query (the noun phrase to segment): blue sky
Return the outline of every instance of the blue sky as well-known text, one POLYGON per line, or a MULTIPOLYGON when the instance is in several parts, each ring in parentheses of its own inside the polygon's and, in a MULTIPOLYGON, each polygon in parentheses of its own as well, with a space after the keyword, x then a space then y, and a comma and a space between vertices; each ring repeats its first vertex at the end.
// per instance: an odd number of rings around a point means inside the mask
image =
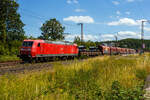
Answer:
MULTIPOLYGON (((71 33, 67 35, 66 36, 66 40, 73 41, 74 37, 76 36, 80 36, 80 26, 76 24, 81 22, 84 23, 84 40, 100 41, 107 40, 115 40, 114 35, 118 35, 119 40, 120 39, 129 38, 140 38, 140 29, 141 21, 144 20, 150 20, 150 15, 149 10, 150 8, 149 3, 150 5, 150 0, 18 0, 19 5, 20 3, 19 13, 21 14, 21 18, 25 25, 24 29, 26 33, 26 35, 31 36, 37 37, 41 35, 40 26, 47 20, 52 19, 50 18, 55 18, 62 23, 65 28, 65 33, 71 33)), ((145 22, 145 34, 144 38, 149 39, 150 39, 150 24, 147 22, 145 22)))

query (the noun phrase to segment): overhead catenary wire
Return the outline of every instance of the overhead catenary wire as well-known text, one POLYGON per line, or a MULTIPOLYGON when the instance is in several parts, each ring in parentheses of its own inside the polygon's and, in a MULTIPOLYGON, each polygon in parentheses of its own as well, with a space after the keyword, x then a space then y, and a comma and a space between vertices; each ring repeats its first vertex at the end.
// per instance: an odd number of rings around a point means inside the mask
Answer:
MULTIPOLYGON (((20 8, 20 10, 22 13, 23 14, 26 16, 32 17, 33 18, 37 20, 44 21, 48 19, 48 18, 47 18, 44 16, 38 16, 41 14, 38 14, 30 10, 22 8, 20 8)), ((73 27, 77 26, 75 25, 77 24, 71 24, 63 22, 61 22, 62 25, 66 27, 68 28, 66 29, 73 27)), ((35 26, 35 24, 32 24, 32 26, 35 26)), ((51 19, 53 18, 51 17, 49 18, 51 19)), ((70 29, 73 30, 75 28, 70 29)))

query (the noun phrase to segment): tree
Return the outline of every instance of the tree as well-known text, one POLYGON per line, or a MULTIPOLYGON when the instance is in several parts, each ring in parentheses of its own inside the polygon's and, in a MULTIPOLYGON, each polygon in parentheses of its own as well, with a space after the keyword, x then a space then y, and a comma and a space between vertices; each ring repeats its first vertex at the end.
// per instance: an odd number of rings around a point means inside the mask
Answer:
POLYGON ((0 38, 3 43, 14 40, 20 40, 20 41, 24 39, 24 35, 25 33, 23 29, 24 25, 20 18, 20 14, 17 12, 19 5, 15 0, 1 0, 0 5, 0 38))
POLYGON ((0 55, 2 55, 6 54, 6 55, 10 54, 14 54, 14 52, 18 51, 19 49, 17 48, 21 45, 21 41, 25 38, 25 33, 23 29, 24 25, 20 18, 20 14, 17 12, 19 5, 15 0, 0 0, 0 55), (12 52, 13 50, 13 53, 12 52))
POLYGON ((77 45, 81 45, 81 40, 79 36, 76 36, 74 39, 74 43, 79 44, 77 45))
POLYGON ((41 29, 42 33, 42 34, 39 38, 46 40, 54 40, 52 41, 59 40, 63 40, 64 38, 64 31, 65 27, 62 26, 61 23, 54 18, 52 19, 51 19, 45 22, 40 29, 41 29))

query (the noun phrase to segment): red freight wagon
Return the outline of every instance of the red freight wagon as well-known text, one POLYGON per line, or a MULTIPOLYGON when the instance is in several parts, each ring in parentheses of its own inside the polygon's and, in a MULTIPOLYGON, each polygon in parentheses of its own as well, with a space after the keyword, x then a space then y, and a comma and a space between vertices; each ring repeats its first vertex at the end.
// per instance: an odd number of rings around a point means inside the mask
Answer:
POLYGON ((130 49, 127 48, 127 54, 131 53, 130 52, 130 49))
POLYGON ((117 53, 120 54, 121 54, 121 48, 119 47, 117 47, 117 53))
POLYGON ((99 48, 103 55, 104 54, 110 54, 110 47, 106 46, 101 46, 103 45, 99 46, 99 48))
POLYGON ((43 40, 24 40, 23 44, 20 50, 20 58, 24 60, 30 58, 34 59, 45 58, 60 57, 73 57, 78 55, 78 49, 77 45, 69 42, 63 42, 59 41, 61 42, 57 41, 58 42, 43 40))
POLYGON ((135 54, 137 52, 133 49, 131 49, 131 54, 135 54))
POLYGON ((122 54, 126 54, 126 49, 124 48, 122 48, 122 54))
POLYGON ((115 47, 110 47, 111 51, 111 54, 117 54, 117 48, 115 47))
POLYGON ((129 54, 132 54, 132 49, 129 49, 129 54))

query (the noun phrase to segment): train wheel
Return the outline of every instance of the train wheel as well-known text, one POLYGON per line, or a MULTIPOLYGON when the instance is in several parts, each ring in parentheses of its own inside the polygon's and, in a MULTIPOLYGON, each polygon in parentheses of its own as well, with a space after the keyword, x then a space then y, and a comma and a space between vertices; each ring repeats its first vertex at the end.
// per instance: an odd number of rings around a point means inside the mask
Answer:
POLYGON ((31 63, 36 63, 36 58, 32 58, 28 61, 31 63))

